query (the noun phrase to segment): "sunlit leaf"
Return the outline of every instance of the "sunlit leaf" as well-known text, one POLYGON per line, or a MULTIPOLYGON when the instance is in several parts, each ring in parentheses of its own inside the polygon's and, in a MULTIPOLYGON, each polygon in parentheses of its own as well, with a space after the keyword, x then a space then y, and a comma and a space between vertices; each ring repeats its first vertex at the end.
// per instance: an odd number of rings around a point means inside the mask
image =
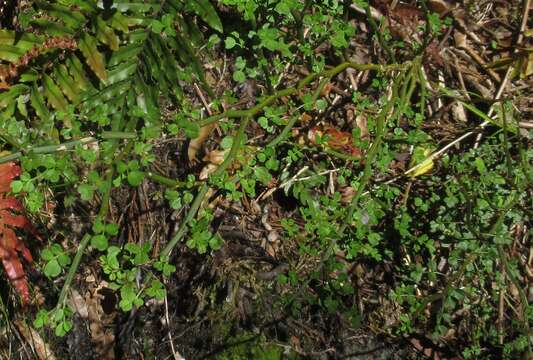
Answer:
POLYGON ((0 108, 6 107, 7 106, 16 98, 20 95, 27 91, 28 87, 25 85, 21 84, 17 84, 17 85, 12 86, 8 91, 0 93, 0 108))
POLYGON ((68 102, 63 95, 61 91, 55 82, 48 75, 44 75, 43 79, 44 81, 43 85, 44 93, 47 98, 49 103, 57 110, 65 112, 67 111, 68 102))
POLYGON ((37 1, 36 3, 39 8, 46 11, 47 14, 57 18, 61 20, 70 28, 76 29, 85 23, 85 16, 80 12, 58 4, 54 4, 49 2, 37 1))
POLYGON ((87 63, 97 76, 102 80, 107 80, 107 75, 105 65, 104 58, 97 48, 97 43, 95 39, 91 36, 85 33, 78 44, 79 47, 86 59, 87 63))
POLYGON ((62 64, 54 68, 54 73, 56 81, 63 92, 68 98, 72 102, 76 103, 78 99, 78 92, 75 87, 74 80, 70 76, 66 67, 64 64, 62 64))
POLYGON ((215 9, 211 3, 207 0, 193 0, 187 2, 187 5, 204 21, 212 28, 217 31, 223 32, 223 27, 220 19, 215 9))
POLYGON ((106 25, 103 19, 97 18, 96 23, 96 36, 102 43, 106 44, 113 50, 117 50, 119 47, 119 39, 113 30, 113 29, 106 25))
POLYGON ((30 101, 31 105, 34 109, 38 116, 46 122, 49 121, 49 120, 51 116, 49 111, 45 104, 44 100, 42 96, 39 92, 36 86, 34 85, 31 92, 30 97, 30 101))

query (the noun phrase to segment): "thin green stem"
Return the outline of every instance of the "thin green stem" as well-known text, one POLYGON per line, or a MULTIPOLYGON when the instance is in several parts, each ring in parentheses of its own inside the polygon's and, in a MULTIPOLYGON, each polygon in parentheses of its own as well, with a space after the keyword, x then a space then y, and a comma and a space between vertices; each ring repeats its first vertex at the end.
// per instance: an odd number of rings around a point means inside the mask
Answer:
POLYGON ((507 175, 508 179, 511 179, 512 173, 511 156, 509 150, 508 138, 507 125, 507 119, 505 109, 505 102, 501 102, 503 103, 500 103, 501 107, 501 111, 503 128, 503 132, 504 140, 503 138, 504 150, 506 159, 507 175))
POLYGON ((30 153, 39 154, 46 154, 58 152, 68 150, 73 148, 78 145, 83 145, 93 143, 98 141, 98 139, 94 137, 86 137, 81 139, 67 142, 61 144, 53 145, 47 145, 36 147, 30 147, 22 151, 16 152, 6 156, 0 158, 0 164, 7 162, 14 161, 19 159, 26 154, 30 153))
POLYGON ((380 64, 360 64, 352 62, 344 62, 337 66, 328 70, 325 70, 319 73, 314 73, 310 74, 298 82, 296 86, 280 90, 273 94, 268 96, 256 105, 246 110, 228 110, 222 113, 214 115, 198 121, 198 125, 202 127, 226 118, 243 118, 248 116, 253 117, 263 111, 264 108, 270 105, 280 98, 293 95, 297 93, 316 79, 322 77, 331 78, 349 68, 360 71, 375 71, 384 72, 404 69, 412 64, 408 63, 402 64, 378 65, 380 64))
MULTIPOLYGON (((64 306, 71 284, 76 274, 82 258, 89 243, 91 238, 90 234, 85 234, 79 245, 75 256, 67 274, 66 278, 60 293, 56 307, 58 309, 64 306)), ((98 214, 98 217, 103 219, 106 215, 109 209, 109 205, 111 193, 113 177, 115 172, 115 166, 112 165, 107 168, 106 173, 105 182, 106 184, 98 214)), ((115 164, 123 158, 127 154, 130 152, 133 142, 129 142, 119 156, 116 157, 114 161, 115 164)), ((131 118, 125 126, 125 130, 132 130, 134 127, 134 122, 131 118)), ((117 140, 113 140, 113 145, 112 145, 114 152, 118 147, 119 143, 117 140)), ((121 124, 118 124, 114 127, 118 128, 121 124)), ((115 131, 115 134, 120 132, 115 131)))
POLYGON ((384 134, 386 119, 390 117, 390 113, 393 107, 398 94, 398 87, 404 75, 399 75, 397 79, 394 81, 391 98, 387 103, 380 113, 376 121, 376 136, 365 158, 365 165, 362 176, 356 191, 349 205, 344 221, 340 226, 336 234, 336 237, 332 239, 326 250, 323 254, 320 264, 323 265, 334 251, 337 243, 342 237, 348 226, 352 224, 355 211, 359 204, 360 199, 370 179, 372 172, 373 163, 378 154, 384 134))
POLYGON ((338 237, 333 240, 329 247, 331 252, 334 248, 337 241, 344 233, 347 227, 352 223, 355 210, 358 206, 360 198, 371 176, 373 163, 379 151, 383 138, 386 120, 390 115, 391 110, 394 106, 394 102, 398 92, 399 79, 397 79, 393 86, 391 99, 388 102, 379 115, 376 122, 376 136, 365 158, 365 165, 362 178, 359 182, 359 185, 349 205, 348 211, 346 215, 345 220, 338 230, 338 237))
POLYGON ((279 135, 277 136, 266 145, 266 147, 273 147, 277 145, 281 142, 285 140, 289 133, 296 123, 298 121, 299 117, 295 115, 289 121, 285 126, 279 135))
POLYGON ((146 172, 146 176, 151 180, 163 185, 170 187, 184 187, 188 184, 186 182, 180 181, 166 177, 162 175, 153 173, 154 172, 148 171, 150 172, 146 172))
POLYGON ((107 131, 108 132, 103 132, 97 137, 87 137, 59 144, 38 146, 36 147, 31 147, 24 149, 20 148, 20 151, 11 154, 6 156, 0 157, 0 164, 17 160, 29 153, 40 154, 49 154, 69 150, 79 145, 84 145, 97 142, 101 139, 109 140, 110 139, 133 139, 137 137, 136 132, 129 132, 107 131))
MULTIPOLYGON (((76 274, 82 258, 89 243, 91 239, 91 234, 85 234, 80 243, 66 277, 57 302, 56 308, 61 308, 65 303, 66 298, 72 282, 76 274)), ((98 215, 99 217, 103 218, 108 211, 110 194, 112 187, 113 171, 109 170, 105 180, 107 184, 106 189, 107 189, 102 198, 102 203, 98 215)))

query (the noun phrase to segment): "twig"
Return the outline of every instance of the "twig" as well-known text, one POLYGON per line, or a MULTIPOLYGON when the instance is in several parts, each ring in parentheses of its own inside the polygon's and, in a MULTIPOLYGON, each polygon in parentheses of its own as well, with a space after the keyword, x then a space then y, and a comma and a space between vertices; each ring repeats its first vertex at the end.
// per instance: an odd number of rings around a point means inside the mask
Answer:
MULTIPOLYGON (((518 48, 522 41, 524 37, 524 32, 527 26, 528 15, 531 4, 531 0, 524 0, 522 15, 522 20, 517 39, 515 48, 513 52, 514 53, 518 52, 518 48)), ((499 100, 503 93, 511 74, 513 70, 512 66, 509 66, 497 92, 494 99, 499 100)), ((479 133, 473 148, 477 149, 483 135, 479 133)), ((496 109, 492 106, 487 114, 490 118, 496 109)), ((482 128, 488 124, 486 124, 480 128, 482 128)))
MULTIPOLYGON (((227 110, 222 113, 214 115, 199 121, 198 125, 202 127, 225 118, 242 118, 239 130, 236 136, 232 147, 225 160, 212 175, 215 177, 221 175, 232 162, 238 151, 241 144, 246 126, 253 117, 260 113, 263 109, 282 97, 296 94, 302 89, 316 79, 323 77, 327 79, 331 78, 349 68, 362 71, 366 70, 383 71, 401 70, 408 66, 412 63, 383 65, 373 64, 360 64, 352 62, 345 62, 333 68, 317 73, 310 74, 303 79, 299 81, 295 87, 287 88, 268 96, 256 105, 246 110, 227 110)), ((204 183, 200 188, 185 218, 175 234, 161 253, 161 256, 168 257, 176 245, 186 234, 188 225, 195 217, 208 190, 208 184, 204 183)), ((297 120, 294 120, 287 125, 283 132, 285 136, 297 120)), ((282 137, 275 141, 276 144, 283 139, 282 137)))
MULTIPOLYGON (((57 302, 56 309, 64 306, 71 284, 77 272, 80 263, 86 249, 91 239, 91 234, 85 234, 80 243, 66 277, 57 302)), ((106 181, 107 185, 106 187, 106 191, 103 195, 101 204, 98 216, 102 218, 106 215, 109 208, 109 204, 110 194, 112 187, 112 181, 114 173, 113 169, 109 169, 107 174, 106 181)))
POLYGON ((195 89, 203 104, 209 116, 213 115, 212 114, 210 107, 205 98, 201 90, 195 82, 194 85, 195 89))
MULTIPOLYGON (((389 118, 394 107, 394 100, 398 95, 398 89, 402 73, 393 83, 389 96, 389 100, 378 116, 376 122, 376 136, 366 156, 365 165, 359 185, 350 203, 343 223, 339 228, 336 234, 336 237, 332 239, 326 250, 323 254, 320 263, 322 266, 334 250, 337 242, 342 236, 347 227, 353 222, 353 216, 358 205, 362 194, 371 176, 372 166, 381 146, 385 127, 386 119, 389 118)), ((410 69, 407 81, 413 76, 413 68, 410 69)))
MULTIPOLYGON (((373 7, 369 5, 368 6, 369 10, 372 18, 379 21, 383 16, 383 15, 380 11, 373 7)), ((352 4, 351 3, 350 8, 359 13, 363 15, 367 15, 366 8, 361 7, 356 4, 352 4)))
MULTIPOLYGON (((91 238, 90 234, 85 234, 80 243, 74 258, 68 272, 56 305, 56 309, 63 307, 71 284, 77 272, 79 265, 84 254, 85 250, 89 243, 91 238)), ((105 182, 106 184, 105 189, 106 189, 102 196, 100 208, 97 216, 103 219, 108 214, 113 179, 115 172, 115 166, 109 166, 106 171, 105 182)), ((122 152, 114 159, 115 163, 121 160, 124 156, 130 152, 134 142, 129 142, 122 152)), ((127 130, 131 130, 135 124, 132 118, 123 128, 127 130)), ((114 152, 118 147, 118 141, 114 141, 112 148, 114 152)), ((117 134, 120 132, 114 132, 117 134)))
POLYGON ((168 330, 167 334, 169 338, 170 345, 173 356, 175 360, 184 360, 183 356, 177 351, 175 349, 170 328, 170 321, 168 309, 168 302, 166 294, 164 299, 165 309, 165 318, 168 328, 168 330))
MULTIPOLYGON (((404 172, 404 175, 407 175, 417 170, 429 161, 433 161, 434 160, 444 153, 450 148, 459 143, 470 136, 476 133, 476 131, 469 131, 460 137, 456 139, 439 150, 431 155, 423 161, 404 172)), ((480 128, 485 126, 489 124, 489 121, 485 121, 477 127, 481 127, 480 128)))

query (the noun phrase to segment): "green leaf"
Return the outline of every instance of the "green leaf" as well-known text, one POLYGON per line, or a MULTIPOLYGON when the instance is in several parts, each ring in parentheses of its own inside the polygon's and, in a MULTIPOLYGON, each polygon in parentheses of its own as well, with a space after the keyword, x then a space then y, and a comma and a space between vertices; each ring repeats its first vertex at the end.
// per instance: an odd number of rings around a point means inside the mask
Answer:
POLYGON ((98 51, 97 47, 97 43, 96 39, 85 33, 78 43, 78 46, 81 51, 86 59, 87 63, 94 72, 101 80, 106 81, 107 77, 103 55, 98 51))
POLYGON ((223 33, 223 28, 222 23, 215 9, 211 3, 207 0, 193 0, 187 2, 187 5, 204 21, 212 28, 217 31, 223 33))
POLYGON ((179 114, 178 113, 176 122, 178 126, 184 130, 185 134, 188 138, 194 139, 198 137, 199 135, 200 129, 197 123, 193 122, 186 118, 181 114, 179 114))
POLYGON ((44 269, 44 272, 46 276, 54 278, 58 276, 61 272, 62 269, 58 261, 59 260, 53 259, 47 263, 44 269))
POLYGON ((225 44, 225 48, 229 50, 236 46, 237 42, 236 41, 233 37, 227 37, 224 42, 225 44))
POLYGON ((119 46, 119 39, 113 30, 113 29, 106 25, 106 24, 102 19, 98 17, 96 21, 96 36, 98 40, 105 44, 109 46, 113 51, 118 50, 119 46))
POLYGON ((56 81, 65 95, 69 98, 68 99, 74 103, 77 103, 78 99, 78 91, 75 86, 74 81, 70 75, 68 74, 68 70, 64 64, 55 67, 54 72, 55 77, 56 81))
POLYGON ((236 82, 242 83, 246 81, 246 77, 245 73, 241 70, 238 70, 233 73, 233 80, 238 81, 236 82))
POLYGON ((22 84, 18 84, 13 86, 7 91, 2 93, 0 93, 0 108, 6 107, 13 102, 15 98, 24 93, 28 90, 28 86, 22 84))
POLYGON ((208 92, 209 96, 214 96, 211 89, 208 84, 205 77, 205 73, 202 64, 197 55, 197 53, 191 46, 188 40, 177 33, 175 37, 175 44, 174 48, 177 52, 182 62, 190 66, 202 84, 208 92))
POLYGON ((78 11, 73 10, 61 5, 48 2, 37 1, 36 3, 39 8, 46 11, 47 14, 57 18, 63 21, 69 28, 76 29, 85 23, 86 20, 84 15, 78 11))
POLYGON ((151 11, 151 10, 156 11, 160 10, 161 6, 155 3, 138 2, 122 1, 114 1, 113 6, 120 12, 125 12, 130 11, 133 13, 145 13, 151 11))
POLYGON ((108 247, 108 240, 105 235, 101 234, 100 234, 93 236, 91 239, 91 246, 101 251, 103 251, 107 249, 108 247))
POLYGON ((487 170, 484 162, 482 158, 478 157, 475 160, 475 165, 478 172, 481 175, 485 174, 487 170))
POLYGON ((131 61, 132 59, 136 59, 139 54, 142 50, 142 46, 138 44, 129 44, 131 45, 122 46, 116 51, 112 55, 109 61, 108 65, 113 66, 117 65, 125 61, 131 61))
POLYGON ((145 174, 144 172, 138 170, 134 170, 129 172, 127 177, 128 183, 132 186, 139 186, 142 182, 144 180, 145 174))
POLYGON ((82 64, 78 57, 74 55, 68 58, 66 63, 69 71, 71 75, 74 79, 74 85, 79 90, 77 91, 82 91, 88 89, 90 85, 89 81, 85 75, 85 72, 82 64))
POLYGON ((258 180, 264 184, 262 185, 267 185, 271 180, 272 179, 272 175, 270 174, 266 168, 262 167, 257 167, 256 169, 255 167, 254 173, 258 180))
POLYGON ((70 258, 67 254, 63 253, 56 258, 61 266, 64 267, 70 264, 71 263, 71 259, 70 258))
POLYGON ((49 261, 53 259, 54 258, 54 254, 53 253, 50 249, 46 248, 41 251, 41 258, 46 261, 49 261))
POLYGON ((26 52, 24 50, 16 46, 8 45, 1 45, 0 48, 0 60, 3 60, 14 63, 26 52))
POLYGON ((108 72, 108 77, 106 81, 106 85, 110 85, 127 79, 134 74, 137 69, 137 62, 133 61, 135 62, 130 62, 122 64, 111 71, 108 72))
POLYGON ((42 328, 43 326, 48 324, 50 320, 48 311, 44 309, 41 309, 37 314, 35 319, 33 323, 36 328, 42 328))
POLYGON ((32 106, 35 110, 38 116, 46 122, 50 120, 51 115, 46 106, 43 98, 39 92, 36 85, 34 85, 31 92, 30 97, 30 102, 32 106))
POLYGON ((72 327, 72 323, 70 321, 66 320, 62 321, 64 322, 61 322, 56 326, 55 331, 55 335, 59 337, 62 337, 68 333, 72 327))
POLYGON ((118 225, 113 223, 110 223, 105 225, 105 232, 110 235, 113 236, 117 235, 119 230, 119 226, 118 225))
POLYGON ((231 148, 233 145, 233 137, 229 136, 225 136, 221 141, 220 146, 224 149, 226 150, 231 148))
POLYGON ((122 299, 119 303, 119 307, 124 311, 126 312, 131 310, 133 306, 132 301, 124 299, 122 299))
POLYGON ((23 50, 24 52, 29 50, 37 44, 41 44, 43 38, 30 33, 26 33, 20 34, 10 30, 6 30, 0 29, 0 48, 3 48, 4 45, 11 45, 15 46, 19 49, 23 50))
POLYGON ((44 81, 43 84, 44 93, 47 98, 49 102, 55 109, 60 111, 67 112, 68 102, 63 95, 61 91, 57 85, 52 79, 52 78, 45 74, 43 78, 44 81))
POLYGON ((121 31, 126 34, 129 30, 129 19, 125 16, 119 12, 115 12, 109 21, 110 26, 117 30, 121 31))

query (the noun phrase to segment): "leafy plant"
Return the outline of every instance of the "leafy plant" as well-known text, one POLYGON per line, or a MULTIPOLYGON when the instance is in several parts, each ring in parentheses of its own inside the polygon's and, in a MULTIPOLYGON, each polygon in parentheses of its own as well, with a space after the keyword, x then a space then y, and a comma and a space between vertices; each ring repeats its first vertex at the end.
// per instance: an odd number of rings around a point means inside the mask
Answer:
POLYGON ((41 239, 34 227, 25 215, 21 214, 16 214, 24 211, 22 204, 15 198, 7 194, 10 192, 13 179, 20 175, 21 171, 20 167, 12 162, 0 164, 0 257, 6 275, 20 295, 23 303, 29 302, 29 290, 25 272, 19 257, 19 252, 29 264, 33 261, 32 255, 22 240, 16 235, 15 230, 17 228, 24 230, 35 238, 41 239))
MULTIPOLYGON (((44 193, 51 187, 65 187, 67 197, 72 205, 77 197, 86 202, 102 197, 108 197, 112 189, 123 184, 138 186, 146 177, 146 168, 154 161, 151 140, 160 136, 163 127, 162 108, 182 103, 183 94, 180 84, 197 80, 208 93, 212 94, 196 51, 203 43, 203 35, 199 28, 203 22, 216 31, 223 31, 222 24, 212 4, 208 0, 130 3, 119 3, 112 6, 88 0, 76 2, 31 2, 21 15, 20 32, 0 29, 0 90, 0 132, 2 143, 11 148, 13 159, 20 159, 24 172, 21 178, 13 182, 13 192, 23 194, 26 207, 33 212, 38 212, 44 204, 44 193), (89 163, 92 168, 87 172, 83 171, 89 163)), ((26 302, 30 299, 18 251, 30 262, 32 255, 13 231, 12 227, 21 227, 37 236, 24 215, 12 216, 12 212, 22 212, 22 205, 14 198, 2 195, 2 260, 7 274, 26 302)), ((72 263, 56 311, 64 311, 39 324, 52 324, 60 335, 69 330, 64 320, 69 316, 65 303, 66 293, 88 244, 100 251, 114 251, 113 239, 118 233, 118 226, 104 223, 108 211, 105 204, 93 224, 92 233, 85 237, 72 263)), ((133 296, 132 275, 149 260, 146 249, 139 250, 129 243, 118 267, 111 252, 105 258, 105 268, 114 281, 125 279, 119 286, 125 309, 140 304, 140 298, 133 296)), ((41 252, 45 275, 55 277, 70 264, 70 258, 56 243, 41 252)), ((21 172, 12 162, 2 167, 2 194, 7 193, 12 180, 21 172)), ((160 299, 162 292, 161 284, 154 280, 146 292, 160 299)), ((168 261, 158 261, 159 266, 166 276, 173 270, 168 261)), ((178 123, 180 129, 186 127, 178 123)))
MULTIPOLYGON (((373 328, 393 336, 425 333, 436 343, 460 343, 464 358, 481 358, 487 349, 497 349, 510 359, 530 350, 531 307, 518 281, 526 276, 520 256, 509 256, 530 220, 531 152, 517 127, 521 118, 509 102, 465 92, 462 77, 460 90, 447 89, 432 67, 444 64, 439 47, 447 41, 451 19, 429 10, 425 1, 395 4, 395 10, 383 1, 219 0, 115 2, 111 1, 31 1, 22 9, 17 30, 0 30, 0 145, 11 152, 0 159, 0 221, 0 255, 7 275, 26 303, 30 296, 19 254, 31 262, 31 254, 17 234, 17 228, 37 236, 22 209, 38 214, 51 198, 68 210, 82 208, 89 220, 75 254, 55 243, 40 251, 45 275, 53 279, 69 268, 55 308, 38 312, 35 327, 51 326, 60 337, 73 327, 66 299, 84 255, 93 255, 121 310, 131 311, 153 298, 161 300, 167 297, 166 282, 176 269, 173 255, 192 255, 212 270, 209 284, 193 290, 199 304, 194 316, 204 312, 214 319, 222 299, 227 316, 245 320, 250 301, 300 319, 313 319, 313 325, 336 336, 337 324, 357 328, 372 320, 373 328), (124 196, 137 186, 150 199, 167 203, 179 228, 161 248, 141 233, 136 241, 125 235, 124 217, 113 216, 129 207, 124 196), (243 253, 262 251, 254 256, 239 257, 241 245, 224 236, 219 225, 227 220, 218 213, 232 209, 242 212, 236 221, 258 221, 267 233, 243 253), (462 129, 475 125, 478 117, 486 122, 481 146, 436 149, 449 140, 441 131, 463 140, 462 129), (448 108, 464 115, 462 121, 449 127, 448 108), (173 169, 164 169, 161 153, 166 152, 173 169), (387 12, 387 18, 374 15, 372 4, 387 12), (377 58, 376 64, 360 64, 358 58, 377 58), (282 264, 265 274, 262 270, 272 263, 282 264), (366 51, 354 51, 363 43, 373 45, 366 51), (257 267, 249 266, 250 258, 262 259, 257 267), (157 182, 165 188, 151 187, 147 182, 157 182), (399 24, 413 31, 407 36, 399 24), (23 205, 8 192, 21 196, 23 205)), ((281 358, 278 347, 262 351, 244 346, 222 356, 281 358)), ((518 52, 493 66, 513 65, 527 76, 526 54, 518 52)), ((279 332, 297 351, 318 346, 287 333, 279 332)))
POLYGON ((71 263, 71 259, 69 255, 63 250, 59 244, 53 244, 48 248, 41 250, 41 257, 46 263, 43 269, 46 276, 53 278, 59 276, 63 269, 67 267, 71 263))

